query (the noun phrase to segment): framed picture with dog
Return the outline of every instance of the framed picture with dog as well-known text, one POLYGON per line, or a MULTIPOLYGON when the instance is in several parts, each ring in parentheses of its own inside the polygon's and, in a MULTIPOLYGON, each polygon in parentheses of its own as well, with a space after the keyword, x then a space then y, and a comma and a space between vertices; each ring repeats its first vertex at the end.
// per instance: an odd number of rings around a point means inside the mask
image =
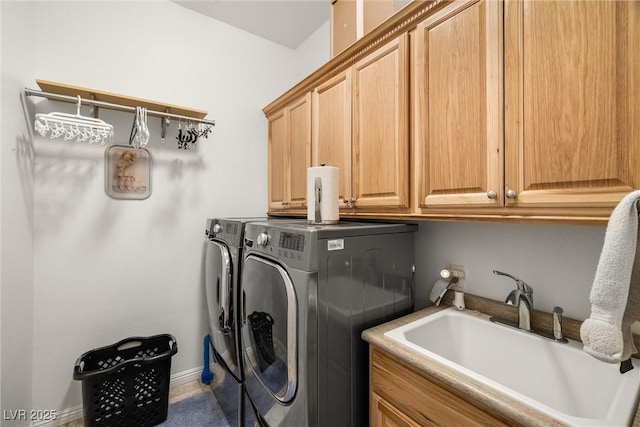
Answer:
POLYGON ((151 194, 151 155, 149 151, 143 148, 137 148, 127 145, 112 145, 105 150, 105 192, 111 197, 117 199, 123 199, 142 200, 148 198, 151 194))

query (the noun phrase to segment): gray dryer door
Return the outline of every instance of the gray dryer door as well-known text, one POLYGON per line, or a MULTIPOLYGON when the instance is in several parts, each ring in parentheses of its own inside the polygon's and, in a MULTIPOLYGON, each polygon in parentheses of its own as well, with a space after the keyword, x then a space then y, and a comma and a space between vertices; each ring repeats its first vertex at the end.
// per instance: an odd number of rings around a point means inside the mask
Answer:
POLYGON ((242 278, 243 309, 242 316, 242 341, 247 377, 247 389, 257 408, 263 415, 271 405, 268 401, 274 398, 281 403, 290 402, 294 397, 297 386, 297 305, 293 283, 283 267, 269 260, 249 254, 245 259, 242 278))
POLYGON ((205 270, 205 290, 208 312, 208 322, 211 341, 218 358, 222 358, 222 362, 225 368, 238 378, 242 378, 239 371, 232 310, 233 305, 232 272, 232 264, 229 249, 223 242, 207 240, 205 270))

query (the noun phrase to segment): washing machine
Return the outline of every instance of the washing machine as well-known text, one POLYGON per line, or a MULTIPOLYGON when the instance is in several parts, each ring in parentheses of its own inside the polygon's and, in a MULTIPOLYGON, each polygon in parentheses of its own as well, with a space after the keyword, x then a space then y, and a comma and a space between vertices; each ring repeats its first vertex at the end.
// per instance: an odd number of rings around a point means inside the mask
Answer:
POLYGON ((231 427, 253 425, 253 410, 247 406, 244 390, 244 372, 242 364, 240 337, 236 330, 237 324, 239 287, 243 257, 244 227, 250 221, 266 220, 264 218, 216 218, 207 220, 205 250, 205 292, 211 348, 214 356, 212 390, 231 427))
POLYGON ((343 222, 333 225, 312 225, 305 223, 273 224, 265 222, 253 222, 246 225, 243 273, 241 281, 240 318, 241 342, 247 395, 255 411, 256 420, 263 426, 363 426, 368 424, 368 347, 360 337, 363 330, 406 314, 413 310, 414 235, 416 224, 399 224, 343 222))

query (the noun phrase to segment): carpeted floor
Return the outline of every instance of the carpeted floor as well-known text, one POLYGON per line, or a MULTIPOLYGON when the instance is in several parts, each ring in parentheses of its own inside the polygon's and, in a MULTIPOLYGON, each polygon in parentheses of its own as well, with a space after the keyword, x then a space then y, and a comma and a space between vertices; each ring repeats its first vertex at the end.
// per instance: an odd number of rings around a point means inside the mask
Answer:
POLYGON ((168 410, 167 421, 158 425, 164 427, 229 427, 229 424, 213 393, 209 392, 203 392, 170 404, 168 410))

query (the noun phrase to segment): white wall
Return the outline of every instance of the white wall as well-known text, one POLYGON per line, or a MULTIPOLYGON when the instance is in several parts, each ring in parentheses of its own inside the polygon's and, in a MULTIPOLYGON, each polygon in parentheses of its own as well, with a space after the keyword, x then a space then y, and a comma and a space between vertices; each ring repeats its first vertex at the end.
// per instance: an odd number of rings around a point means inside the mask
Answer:
MULTIPOLYGON (((72 380, 73 363, 83 352, 130 336, 172 333, 178 341, 179 352, 173 359, 172 372, 181 372, 202 365, 202 339, 206 332, 202 284, 202 248, 206 218, 220 216, 263 215, 266 207, 266 121, 260 109, 295 83, 294 51, 259 38, 166 1, 147 2, 38 2, 35 15, 35 73, 36 77, 207 110, 216 124, 211 136, 189 152, 176 149, 176 122, 172 122, 165 147, 159 144, 159 120, 150 120, 153 188, 151 197, 143 201, 122 201, 109 198, 104 192, 103 169, 104 147, 36 138, 34 225, 35 312, 33 394, 33 407, 44 409, 65 409, 81 403, 80 383, 72 380)), ((116 142, 127 144, 133 115, 101 110, 100 117, 116 126, 116 142)), ((72 105, 34 99, 38 111, 75 111, 72 105)))
POLYGON ((33 332, 33 293, 34 295, 32 227, 33 187, 33 149, 31 133, 21 95, 25 81, 33 78, 34 63, 33 52, 34 42, 33 3, 2 1, 0 5, 0 32, 2 65, 0 113, 1 126, 0 141, 0 285, 0 321, 1 327, 0 362, 0 408, 8 420, 0 421, 3 426, 25 425, 25 421, 11 421, 4 411, 29 410, 32 404, 33 332))
POLYGON ((439 271, 451 264, 463 265, 466 271, 465 290, 470 293, 502 301, 516 285, 511 279, 491 274, 494 269, 515 275, 534 288, 534 308, 550 313, 555 305, 563 307, 566 317, 582 320, 588 318, 590 313, 589 295, 603 243, 605 230, 604 226, 583 226, 520 224, 494 224, 451 222, 421 222, 416 241, 416 298, 418 307, 432 304, 428 298, 433 284, 439 277, 439 271))
POLYGON ((299 46, 295 51, 296 73, 297 80, 300 81, 311 74, 330 59, 330 21, 322 25, 299 46))

